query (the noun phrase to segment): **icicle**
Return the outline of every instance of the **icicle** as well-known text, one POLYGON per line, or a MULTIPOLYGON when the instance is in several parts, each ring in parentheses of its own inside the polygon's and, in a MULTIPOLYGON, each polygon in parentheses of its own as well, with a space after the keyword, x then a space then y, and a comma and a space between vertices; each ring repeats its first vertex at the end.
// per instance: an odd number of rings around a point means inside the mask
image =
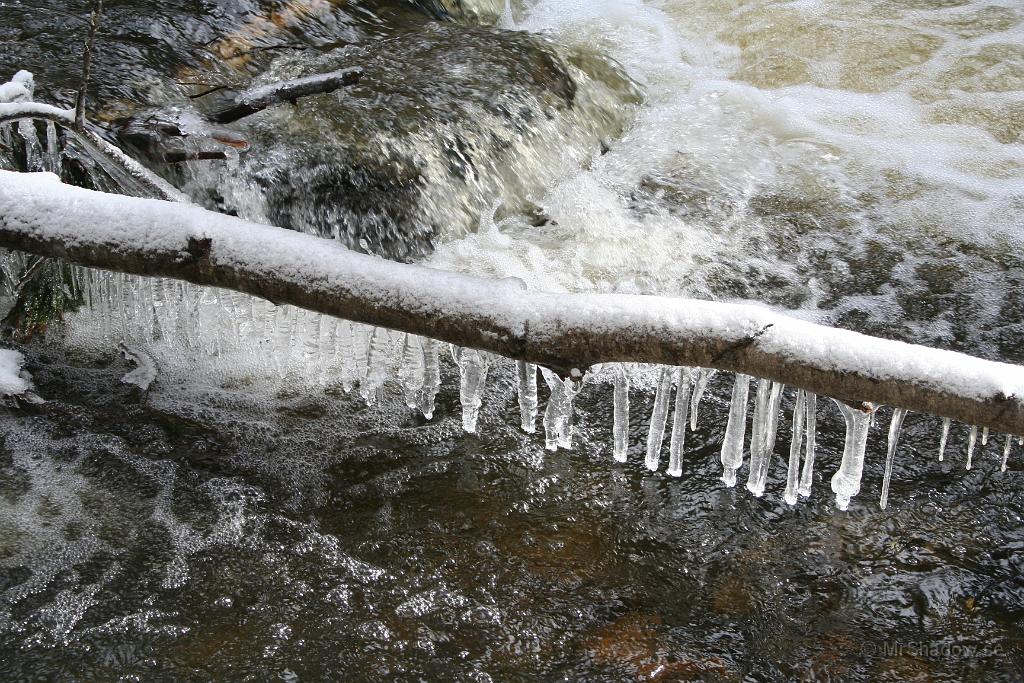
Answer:
POLYGON ((1003 453, 1003 457, 1001 465, 1001 471, 1005 472, 1007 468, 1007 463, 1012 444, 1012 436, 1007 434, 1003 453))
POLYGON ((47 121, 46 126, 46 150, 47 170, 58 175, 61 173, 61 152, 55 123, 52 121, 47 121))
POLYGON ((880 503, 880 508, 885 510, 887 505, 895 451, 900 435, 902 424, 906 415, 906 410, 902 408, 894 408, 888 434, 888 441, 887 454, 880 503))
POLYGON ((938 459, 941 463, 944 459, 944 453, 947 443, 951 425, 951 418, 943 418, 942 423, 942 430, 940 438, 939 453, 938 459))
POLYGON ((1018 436, 1018 445, 1020 446, 1024 446, 1024 435, 1020 435, 1022 436, 1018 436))
POLYGON ((690 425, 691 431, 695 431, 697 427, 698 409, 700 403, 706 390, 709 380, 718 372, 714 369, 698 368, 694 381, 694 385, 691 397, 690 414, 690 425))
POLYGON ((837 507, 843 511, 847 510, 851 498, 859 492, 871 415, 874 408, 867 403, 868 410, 862 410, 833 399, 843 415, 846 423, 846 433, 844 451, 839 469, 831 479, 831 489, 835 493, 837 507))
POLYGON ((485 352, 469 348, 452 347, 453 357, 460 370, 460 401, 462 408, 462 420, 464 432, 476 433, 479 412, 482 402, 490 360, 490 355, 485 352))
POLYGON ((342 388, 347 393, 351 391, 360 374, 355 354, 354 324, 346 321, 339 321, 340 325, 337 336, 337 352, 341 365, 342 388))
POLYGON ((658 469, 668 412, 668 405, 672 387, 672 369, 664 366, 660 371, 659 380, 655 395, 647 442, 645 464, 649 470, 654 471, 658 469))
POLYGON ((683 367, 677 371, 675 408, 670 445, 670 456, 667 474, 671 476, 678 477, 682 475, 682 458, 684 449, 686 430, 686 418, 691 397, 690 368, 683 367))
POLYGON ((424 359, 419 338, 414 335, 406 334, 403 347, 403 363, 399 375, 404 391, 407 406, 411 409, 417 409, 420 393, 424 383, 424 359))
POLYGON ((796 504, 798 495, 798 481, 800 473, 800 454, 804 430, 806 396, 804 390, 798 390, 796 394, 796 400, 793 413, 792 430, 792 436, 787 474, 787 484, 784 494, 784 501, 791 506, 796 504))
POLYGON ((583 383, 571 377, 563 381, 557 374, 546 368, 540 367, 541 372, 550 390, 550 394, 544 415, 543 422, 545 429, 545 446, 547 450, 555 451, 559 448, 569 449, 572 445, 572 439, 573 429, 572 424, 573 402, 583 383))
POLYGON ((966 465, 966 470, 972 470, 973 453, 975 449, 978 435, 978 427, 975 425, 970 428, 966 465))
POLYGON ((630 378, 628 369, 622 364, 616 364, 614 368, 613 429, 613 458, 619 462, 626 462, 627 458, 629 431, 629 394, 630 378))
POLYGON ((798 490, 798 494, 805 497, 809 497, 812 489, 816 444, 816 416, 817 394, 805 392, 806 440, 804 461, 798 490))
POLYGON ((518 400, 520 409, 521 427, 524 432, 532 434, 536 431, 536 420, 538 409, 537 378, 537 365, 523 361, 517 361, 517 374, 518 400))
POLYGON ((432 419, 435 406, 435 399, 440 386, 440 371, 438 347, 438 342, 431 338, 422 338, 421 343, 423 354, 423 375, 424 379, 420 394, 418 406, 426 419, 432 419))
POLYGON ((987 445, 989 436, 989 427, 984 427, 982 433, 982 437, 981 442, 982 446, 987 445))
POLYGON ((772 453, 774 448, 778 416, 778 407, 782 389, 784 385, 767 379, 759 379, 752 429, 750 470, 746 487, 756 497, 763 496, 772 453))
POLYGON ((384 328, 375 328, 370 338, 366 373, 360 382, 359 392, 368 405, 373 405, 377 400, 385 382, 387 371, 386 363, 387 359, 387 347, 388 331, 384 328))
POLYGON ((26 162, 26 169, 30 172, 38 172, 46 170, 43 150, 33 121, 28 119, 23 119, 18 122, 18 128, 24 142, 24 147, 26 162))
POLYGON ((743 458, 743 450, 746 427, 746 419, 750 379, 748 375, 737 373, 735 379, 731 397, 730 410, 721 452, 721 462, 723 466, 723 473, 722 480, 727 487, 735 487, 736 479, 736 472, 742 464, 743 458))

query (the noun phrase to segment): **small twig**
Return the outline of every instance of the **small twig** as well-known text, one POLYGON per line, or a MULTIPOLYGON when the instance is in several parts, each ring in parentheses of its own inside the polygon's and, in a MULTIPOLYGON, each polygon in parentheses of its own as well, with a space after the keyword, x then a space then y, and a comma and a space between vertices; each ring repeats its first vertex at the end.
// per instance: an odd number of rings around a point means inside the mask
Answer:
POLYGON ((195 152, 177 151, 171 151, 164 154, 164 161, 168 163, 180 163, 188 161, 221 160, 227 159, 227 154, 222 151, 199 151, 195 152))
POLYGON ((85 127, 85 112, 86 96, 90 78, 92 57, 97 33, 103 9, 103 0, 94 0, 94 6, 90 21, 88 34, 83 56, 82 83, 76 100, 75 117, 75 126, 78 131, 83 131, 85 127))

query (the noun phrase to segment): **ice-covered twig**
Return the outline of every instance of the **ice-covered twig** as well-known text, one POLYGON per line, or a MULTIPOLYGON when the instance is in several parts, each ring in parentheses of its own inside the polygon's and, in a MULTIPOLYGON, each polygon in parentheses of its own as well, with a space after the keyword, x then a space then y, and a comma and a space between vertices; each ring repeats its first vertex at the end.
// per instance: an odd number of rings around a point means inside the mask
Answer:
POLYGON ((352 252, 334 241, 249 222, 186 205, 101 193, 63 185, 53 175, 0 172, 0 246, 67 259, 83 265, 143 275, 171 277, 238 291, 365 324, 385 327, 535 363, 565 374, 603 362, 637 362, 722 369, 770 379, 818 394, 856 402, 866 401, 939 415, 1005 433, 1024 434, 1024 368, 961 354, 882 339, 798 320, 755 306, 652 296, 605 294, 554 294, 526 291, 514 280, 493 280, 398 263, 352 252))
POLYGON ((276 83, 256 88, 238 95, 230 106, 206 116, 211 122, 223 124, 230 123, 259 112, 274 104, 282 102, 294 102, 297 98, 332 92, 341 87, 357 84, 364 73, 361 68, 353 67, 328 73, 320 74, 276 83))
POLYGON ((114 163, 158 198, 178 202, 188 202, 187 198, 175 188, 114 145, 88 129, 75 130, 75 111, 62 109, 51 105, 28 101, 0 103, 0 125, 14 121, 25 119, 39 119, 52 121, 65 127, 93 152, 114 163))

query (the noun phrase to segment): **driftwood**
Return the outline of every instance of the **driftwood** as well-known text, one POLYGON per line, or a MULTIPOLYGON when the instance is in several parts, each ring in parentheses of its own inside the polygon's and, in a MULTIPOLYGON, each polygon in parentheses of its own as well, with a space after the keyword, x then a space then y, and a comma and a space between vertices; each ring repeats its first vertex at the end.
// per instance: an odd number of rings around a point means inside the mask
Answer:
POLYGON ((531 293, 515 279, 492 280, 391 262, 347 250, 336 242, 238 219, 186 205, 93 192, 60 184, 53 175, 0 172, 0 246, 66 259, 82 265, 142 275, 174 277, 198 284, 227 288, 349 320, 404 331, 547 366, 563 374, 603 362, 635 362, 716 368, 767 378, 850 402, 866 401, 930 413, 1012 434, 1024 434, 1024 368, 800 321, 753 306, 651 296, 531 293))
POLYGON ((295 103, 298 98, 332 92, 344 86, 354 85, 359 82, 363 74, 362 68, 354 67, 333 72, 305 77, 276 83, 251 90, 238 95, 230 106, 206 115, 212 123, 224 124, 233 122, 261 111, 274 104, 285 102, 295 103))

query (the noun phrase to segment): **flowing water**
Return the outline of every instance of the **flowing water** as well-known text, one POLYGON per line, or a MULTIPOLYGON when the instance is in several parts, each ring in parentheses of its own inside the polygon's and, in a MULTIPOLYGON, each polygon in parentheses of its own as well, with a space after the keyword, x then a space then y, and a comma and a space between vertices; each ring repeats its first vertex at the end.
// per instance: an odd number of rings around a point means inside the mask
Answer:
MULTIPOLYGON (((440 354, 440 386, 430 420, 403 385, 424 383, 427 345, 222 292, 75 271, 69 288, 90 303, 22 346, 44 405, 21 405, 0 419, 0 675, 5 680, 597 680, 1015 680, 1024 666, 1024 606, 1021 447, 1015 442, 1002 472, 1003 434, 976 440, 971 471, 964 470, 971 429, 954 424, 939 462, 940 419, 908 414, 888 469, 889 408, 870 426, 861 490, 840 513, 828 485, 833 472, 857 469, 840 410, 823 398, 801 420, 818 441, 810 495, 789 506, 798 471, 787 468, 796 395, 783 388, 778 432, 765 416, 772 388, 765 382, 748 430, 771 454, 762 498, 722 484, 719 457, 735 379, 724 372, 710 377, 705 397, 667 394, 686 375, 634 367, 629 406, 613 406, 620 368, 594 369, 578 388, 545 375, 535 433, 522 431, 516 364, 470 352, 440 354), (160 368, 148 392, 120 381, 132 367, 117 351, 122 338, 160 368), (666 425, 659 472, 643 466, 653 410, 666 425), (626 464, 612 458, 613 414, 629 414, 626 464), (464 412, 482 375, 487 377, 478 418, 465 422, 464 412), (573 429, 558 420, 566 401, 575 408, 573 429), (685 427, 687 399, 696 405, 696 430, 685 427), (680 478, 664 472, 681 448, 680 478)), ((1024 363, 1024 8, 1011 1, 540 0, 536 2, 132 2, 109 8, 98 54, 97 120, 109 121, 109 134, 151 158, 168 146, 213 144, 203 130, 182 144, 153 131, 151 116, 193 121, 229 89, 356 64, 367 72, 357 88, 271 109, 230 127, 252 145, 240 158, 154 167, 210 207, 343 240, 353 248, 466 272, 523 279, 530 288, 560 291, 623 291, 756 301, 829 324, 1024 363)), ((25 67, 37 73, 37 99, 68 103, 84 5, 0 3, 0 77, 25 67)), ((101 170, 85 167, 77 175, 105 187, 101 170)))

